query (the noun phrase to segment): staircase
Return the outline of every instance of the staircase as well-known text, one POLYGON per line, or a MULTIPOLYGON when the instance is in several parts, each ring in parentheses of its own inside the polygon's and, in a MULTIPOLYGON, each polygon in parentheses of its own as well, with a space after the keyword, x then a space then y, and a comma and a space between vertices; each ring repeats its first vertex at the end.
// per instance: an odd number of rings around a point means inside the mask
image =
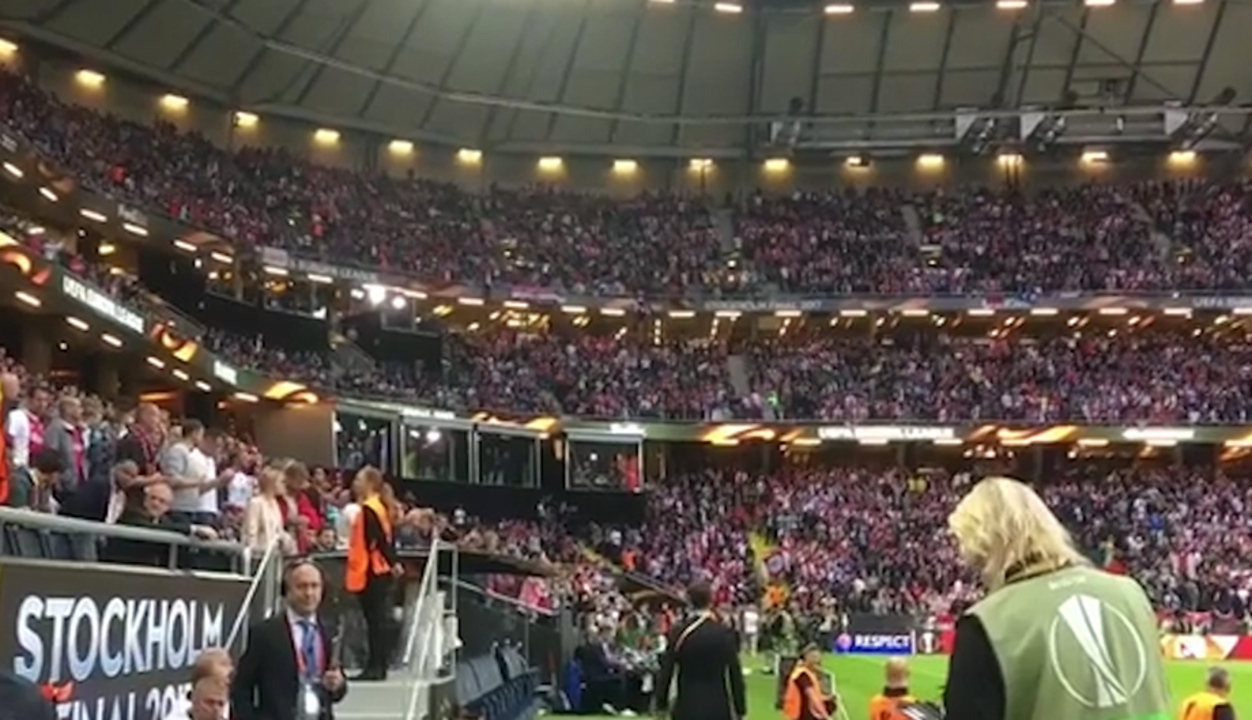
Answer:
POLYGON ((333 351, 335 363, 345 370, 362 375, 369 375, 377 370, 376 360, 350 339, 340 333, 331 331, 329 337, 329 343, 333 351))
POLYGON ((723 253, 728 255, 736 253, 739 249, 737 245, 735 229, 734 212, 731 208, 722 207, 711 211, 711 218, 713 222, 713 227, 717 235, 723 253))
POLYGON ((924 237, 922 229, 922 224, 919 213, 914 205, 907 203, 900 206, 900 213, 907 229, 908 237, 911 242, 918 245, 922 244, 924 237))
POLYGON ((732 387, 739 398, 746 398, 752 393, 747 357, 741 354, 727 356, 727 372, 732 387))

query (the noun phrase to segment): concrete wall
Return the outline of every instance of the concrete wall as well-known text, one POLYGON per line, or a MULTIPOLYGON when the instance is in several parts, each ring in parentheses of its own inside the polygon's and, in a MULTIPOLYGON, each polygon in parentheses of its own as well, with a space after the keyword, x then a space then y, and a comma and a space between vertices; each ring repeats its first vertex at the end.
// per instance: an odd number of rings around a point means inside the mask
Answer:
MULTIPOLYGON (((261 117, 254 128, 234 127, 231 109, 194 96, 183 109, 171 109, 160 102, 167 89, 99 67, 92 67, 108 76, 100 87, 85 87, 74 76, 85 64, 50 48, 24 46, 6 60, 67 101, 102 110, 138 122, 169 121, 184 130, 199 132, 223 147, 278 146, 319 163, 360 170, 374 168, 400 177, 410 172, 421 177, 453 182, 472 190, 492 184, 517 185, 540 182, 568 188, 628 196, 650 188, 719 194, 760 189, 770 192, 850 186, 903 186, 919 189, 966 184, 999 184, 1007 181, 1003 169, 990 157, 950 157, 939 169, 919 167, 914 157, 879 159, 866 168, 848 168, 837 158, 795 165, 784 172, 767 172, 762 161, 720 161, 705 171, 691 170, 686 159, 639 159, 637 171, 627 177, 613 171, 613 158, 566 157, 559 171, 542 171, 537 157, 483 153, 479 165, 458 162, 457 149, 414 143, 410 153, 397 153, 388 147, 392 139, 350 131, 341 132, 338 142, 328 145, 315 141, 315 126, 275 117, 261 117)), ((1026 158, 1017 174, 1020 184, 1031 186, 1206 176, 1221 177, 1248 173, 1249 160, 1234 155, 1200 156, 1194 162, 1180 166, 1163 155, 1117 158, 1103 166, 1086 165, 1072 157, 1026 158)))

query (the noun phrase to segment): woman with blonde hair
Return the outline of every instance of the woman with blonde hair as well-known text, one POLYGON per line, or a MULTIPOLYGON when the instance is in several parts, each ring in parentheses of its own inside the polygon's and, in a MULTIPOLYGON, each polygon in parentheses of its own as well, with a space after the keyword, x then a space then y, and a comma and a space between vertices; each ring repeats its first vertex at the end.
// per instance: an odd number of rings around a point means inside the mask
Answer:
POLYGON ((257 480, 256 494, 249 500, 244 512, 242 535, 243 543, 257 552, 264 552, 272 542, 278 541, 280 551, 284 554, 292 554, 295 550, 294 540, 285 528, 283 506, 284 499, 283 476, 281 471, 272 467, 267 467, 262 470, 257 480))
POLYGON ((1096 570, 1074 546, 1068 532, 1031 487, 1008 477, 982 479, 957 506, 947 521, 962 559, 981 576, 987 595, 958 620, 944 699, 946 716, 966 720, 1106 720, 1110 718, 1168 718, 1170 705, 1162 661, 1157 647, 1156 616, 1144 591, 1133 579, 1096 570))
POLYGON ((392 646, 391 610, 393 579, 404 572, 395 545, 396 505, 393 492, 377 468, 365 467, 359 471, 352 485, 361 506, 351 523, 346 560, 345 590, 357 596, 367 628, 368 654, 363 672, 356 680, 382 680, 386 678, 392 646))

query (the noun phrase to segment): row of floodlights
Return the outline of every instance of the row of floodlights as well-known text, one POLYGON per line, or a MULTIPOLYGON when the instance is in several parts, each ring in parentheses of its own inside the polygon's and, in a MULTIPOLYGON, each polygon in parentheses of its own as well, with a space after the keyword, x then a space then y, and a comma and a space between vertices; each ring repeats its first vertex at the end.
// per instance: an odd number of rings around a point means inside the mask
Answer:
MULTIPOLYGON (((916 0, 908 4, 909 11, 919 13, 936 12, 943 8, 943 3, 932 0, 916 0)), ((824 14, 831 16, 852 14, 856 7, 850 3, 831 3, 824 6, 824 14)), ((741 14, 744 10, 744 5, 736 2, 717 2, 712 5, 715 11, 726 14, 741 14)), ((1002 10, 1023 10, 1029 6, 1028 0, 996 0, 995 7, 1002 10)), ((1116 0, 1083 0, 1084 5, 1091 7, 1107 7, 1116 4, 1116 0)), ((1174 5, 1201 5, 1205 0, 1173 0, 1174 5)), ((650 0, 651 4, 664 5, 674 5, 678 0, 650 0)))

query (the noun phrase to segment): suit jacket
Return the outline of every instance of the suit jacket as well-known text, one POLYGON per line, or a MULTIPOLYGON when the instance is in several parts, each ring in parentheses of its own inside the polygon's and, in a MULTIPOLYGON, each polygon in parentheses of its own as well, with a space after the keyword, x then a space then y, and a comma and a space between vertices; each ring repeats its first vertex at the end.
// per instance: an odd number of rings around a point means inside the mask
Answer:
MULTIPOLYGON (((295 720, 295 711, 299 697, 300 686, 296 649, 287 612, 283 611, 253 625, 249 631, 247 648, 238 662, 231 692, 231 707, 234 720, 295 720)), ((333 694, 323 689, 321 720, 334 720, 333 704, 343 699, 347 692, 347 683, 333 694)), ((331 637, 325 623, 319 618, 318 628, 322 641, 322 656, 329 663, 334 656, 331 637)))
POLYGON ((664 713, 670 697, 670 687, 676 670, 678 675, 677 693, 670 712, 673 720, 742 720, 746 714, 746 698, 738 644, 732 630, 711 617, 698 615, 676 626, 669 634, 666 650, 662 656, 654 700, 660 713, 664 713))

